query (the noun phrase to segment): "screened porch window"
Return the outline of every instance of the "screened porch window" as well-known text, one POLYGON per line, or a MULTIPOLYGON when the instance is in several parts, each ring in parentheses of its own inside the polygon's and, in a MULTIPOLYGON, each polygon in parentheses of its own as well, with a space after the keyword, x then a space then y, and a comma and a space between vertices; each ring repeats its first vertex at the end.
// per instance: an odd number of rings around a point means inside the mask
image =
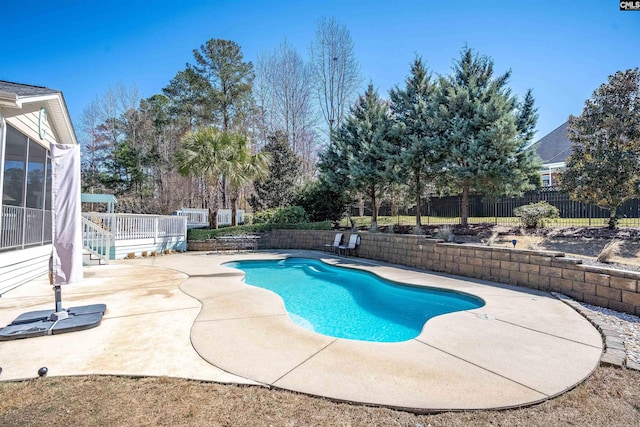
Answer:
POLYGON ((5 158, 2 166, 4 170, 4 179, 2 187, 2 220, 0 236, 0 250, 19 249, 26 247, 46 244, 51 242, 50 181, 51 170, 49 154, 47 150, 36 142, 31 140, 10 126, 7 126, 5 152, 5 158))

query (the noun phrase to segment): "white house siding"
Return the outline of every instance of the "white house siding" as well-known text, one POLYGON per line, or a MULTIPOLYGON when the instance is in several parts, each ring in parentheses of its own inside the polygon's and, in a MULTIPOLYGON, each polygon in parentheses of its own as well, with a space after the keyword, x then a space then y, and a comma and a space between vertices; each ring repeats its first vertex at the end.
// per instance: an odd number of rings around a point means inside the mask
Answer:
POLYGON ((54 133, 49 123, 45 124, 46 135, 44 140, 40 139, 39 134, 39 110, 35 112, 6 118, 6 122, 20 132, 28 137, 32 140, 49 149, 51 143, 56 143, 54 133))
POLYGON ((47 245, 25 249, 0 253, 0 296, 4 293, 22 284, 39 277, 48 273, 49 267, 49 259, 51 255, 52 245, 47 245))
MULTIPOLYGON (((50 243, 47 245, 15 250, 11 250, 0 252, 0 295, 14 288, 19 285, 27 282, 48 272, 49 266, 49 258, 51 254, 52 247, 50 243)), ((55 142, 51 128, 47 126, 46 144, 39 139, 38 130, 38 113, 28 113, 28 114, 11 117, 5 119, 6 123, 36 142, 48 149, 50 142, 55 142)), ((2 184, 0 181, 0 194, 2 191, 2 184)), ((0 141, 2 145, 5 141, 0 141)))
MULTIPOLYGON (((48 273, 49 269, 49 259, 51 255, 52 245, 46 244, 41 246, 34 246, 22 249, 0 251, 0 295, 22 284, 48 273)), ((22 110, 10 107, 0 107, 0 114, 4 117, 6 124, 28 137, 31 141, 35 142, 49 150, 50 144, 57 142, 55 127, 64 128, 65 136, 69 133, 64 126, 71 125, 67 118, 61 119, 60 111, 66 111, 66 107, 57 104, 55 110, 48 113, 48 119, 45 123, 46 134, 44 140, 39 137, 39 116, 41 107, 51 105, 58 102, 56 97, 43 102, 23 103, 22 110)), ((5 141, 0 140, 1 149, 4 150, 5 141)), ((70 139, 61 143, 74 143, 70 139)), ((3 182, 0 182, 0 194, 2 191, 3 182)), ((0 168, 4 167, 0 163, 0 168)))

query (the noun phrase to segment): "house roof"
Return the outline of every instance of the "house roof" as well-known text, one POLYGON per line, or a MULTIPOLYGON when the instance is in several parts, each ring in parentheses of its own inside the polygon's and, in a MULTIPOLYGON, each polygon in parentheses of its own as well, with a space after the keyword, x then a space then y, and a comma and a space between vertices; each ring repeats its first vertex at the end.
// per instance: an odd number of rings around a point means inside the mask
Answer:
POLYGON ((7 107, 2 110, 3 116, 10 117, 36 111, 42 108, 46 109, 50 125, 59 138, 59 143, 67 143, 78 144, 77 139, 62 92, 52 89, 44 87, 17 83, 0 80, 0 107, 7 107))
POLYGON ((0 80, 0 92, 12 93, 17 95, 20 97, 24 97, 55 94, 60 93, 60 91, 55 90, 41 86, 37 86, 22 84, 0 80))
POLYGON ((533 145, 537 153, 542 160, 543 164, 564 162, 571 152, 571 144, 572 144, 567 135, 568 127, 568 121, 567 121, 551 132, 542 138, 533 145))

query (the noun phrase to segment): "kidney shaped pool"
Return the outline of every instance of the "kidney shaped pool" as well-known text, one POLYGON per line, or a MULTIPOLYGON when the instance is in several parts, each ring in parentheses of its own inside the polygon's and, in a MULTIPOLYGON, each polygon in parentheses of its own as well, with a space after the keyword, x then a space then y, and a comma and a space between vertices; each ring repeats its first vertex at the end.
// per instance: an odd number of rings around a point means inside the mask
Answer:
POLYGON ((448 313, 482 307, 485 303, 482 299, 468 294, 436 288, 412 286, 383 279, 369 272, 329 265, 319 260, 302 258, 287 258, 283 260, 238 261, 230 262, 223 265, 245 271, 245 283, 273 291, 282 298, 290 318, 297 324, 318 333, 339 338, 379 342, 397 342, 409 340, 419 335, 426 322, 433 317, 448 313))

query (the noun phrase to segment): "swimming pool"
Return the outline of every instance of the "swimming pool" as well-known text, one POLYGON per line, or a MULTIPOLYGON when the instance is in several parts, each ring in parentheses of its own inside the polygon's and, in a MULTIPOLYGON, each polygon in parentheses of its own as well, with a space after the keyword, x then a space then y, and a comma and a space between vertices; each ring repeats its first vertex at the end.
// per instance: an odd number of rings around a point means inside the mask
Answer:
POLYGON ((482 299, 468 294, 436 288, 417 287, 388 281, 368 272, 329 265, 319 260, 303 258, 287 258, 283 260, 238 261, 230 262, 223 265, 245 271, 245 283, 273 291, 282 297, 289 316, 293 322, 317 333, 334 337, 377 342, 397 342, 409 340, 419 335, 426 322, 433 317, 448 313, 482 307, 485 303, 482 299))

